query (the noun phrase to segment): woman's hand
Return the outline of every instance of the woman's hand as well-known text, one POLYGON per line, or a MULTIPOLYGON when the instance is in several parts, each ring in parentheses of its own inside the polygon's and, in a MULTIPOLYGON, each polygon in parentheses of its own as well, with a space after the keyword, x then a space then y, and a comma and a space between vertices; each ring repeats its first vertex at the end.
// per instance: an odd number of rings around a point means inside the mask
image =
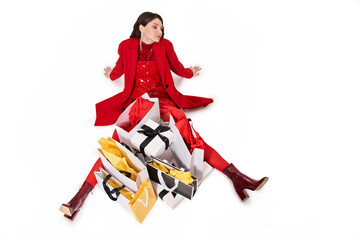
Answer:
POLYGON ((105 68, 104 67, 104 72, 105 70, 104 75, 108 78, 110 78, 110 75, 112 71, 112 68, 108 66, 105 68))
POLYGON ((191 66, 190 68, 193 72, 193 77, 194 77, 199 75, 199 71, 202 69, 198 66, 193 67, 191 66))

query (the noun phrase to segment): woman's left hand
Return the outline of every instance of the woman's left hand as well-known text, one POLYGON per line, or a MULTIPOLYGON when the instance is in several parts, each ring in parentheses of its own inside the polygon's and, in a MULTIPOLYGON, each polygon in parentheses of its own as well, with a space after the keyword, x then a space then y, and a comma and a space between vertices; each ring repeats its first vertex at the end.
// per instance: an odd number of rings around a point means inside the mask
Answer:
POLYGON ((194 77, 199 75, 199 71, 202 69, 198 66, 193 67, 191 66, 190 68, 193 72, 193 77, 194 77))

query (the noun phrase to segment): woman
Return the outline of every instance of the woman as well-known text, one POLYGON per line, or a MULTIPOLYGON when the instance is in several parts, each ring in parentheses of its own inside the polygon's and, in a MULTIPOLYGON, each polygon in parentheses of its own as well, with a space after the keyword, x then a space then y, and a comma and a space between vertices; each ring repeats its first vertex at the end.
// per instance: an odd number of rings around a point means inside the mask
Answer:
MULTIPOLYGON (((170 70, 181 77, 190 78, 199 75, 200 66, 185 68, 178 59, 171 42, 164 38, 164 32, 163 21, 160 15, 149 12, 144 12, 138 18, 134 25, 133 31, 130 38, 120 43, 118 51, 119 58, 114 68, 106 67, 104 75, 112 80, 118 79, 125 73, 125 86, 122 92, 95 105, 97 116, 95 126, 109 125, 114 124, 123 110, 135 99, 145 93, 148 93, 150 97, 154 97, 159 98, 160 110, 161 116, 164 121, 168 121, 170 112, 173 115, 181 116, 182 119, 187 119, 181 109, 189 109, 210 104, 213 100, 209 98, 183 95, 176 90, 170 70)), ((204 160, 208 162, 211 166, 222 172, 232 180, 236 192, 243 201, 249 197, 243 189, 258 190, 269 180, 265 177, 258 181, 254 180, 243 174, 231 164, 226 161, 212 148, 200 138, 201 143, 197 143, 197 148, 200 144, 204 150, 204 160)), ((63 204, 62 207, 68 218, 77 213, 86 197, 92 188, 88 186, 84 191, 82 187, 74 198, 67 204, 63 204)), ((96 182, 88 179, 85 181, 92 182, 91 186, 95 186, 96 182)), ((96 168, 99 163, 98 161, 94 166, 96 168)))

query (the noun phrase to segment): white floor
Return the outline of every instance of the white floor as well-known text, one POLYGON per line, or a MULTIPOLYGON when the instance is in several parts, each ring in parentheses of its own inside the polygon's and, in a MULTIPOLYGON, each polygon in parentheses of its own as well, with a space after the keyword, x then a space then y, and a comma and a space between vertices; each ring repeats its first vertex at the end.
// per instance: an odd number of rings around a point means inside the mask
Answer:
POLYGON ((0 100, 2 112, 0 119, 2 155, 0 239, 209 239, 337 239, 359 239, 360 190, 359 184, 360 102, 360 2, 355 0, 315 0, 287 1, 283 0, 225 1, 126 1, 35 1, 0 2, 0 18, 2 33, 0 48, 1 74, 0 100), (242 171, 255 178, 269 176, 270 180, 260 192, 249 192, 250 199, 244 203, 239 200, 230 182, 222 173, 214 171, 202 185, 193 201, 183 201, 174 211, 159 200, 142 224, 138 224, 131 214, 108 199, 98 188, 90 195, 75 221, 71 223, 64 219, 58 208, 75 194, 99 154, 97 139, 112 135, 113 127, 94 127, 95 113, 94 104, 121 91, 123 87, 123 78, 113 82, 103 77, 103 67, 116 63, 118 43, 129 37, 136 18, 145 10, 160 13, 164 19, 165 37, 172 41, 179 58, 185 66, 200 65, 203 69, 199 77, 188 79, 175 78, 177 88, 184 94, 213 97, 215 102, 206 108, 188 112, 201 136, 242 171))

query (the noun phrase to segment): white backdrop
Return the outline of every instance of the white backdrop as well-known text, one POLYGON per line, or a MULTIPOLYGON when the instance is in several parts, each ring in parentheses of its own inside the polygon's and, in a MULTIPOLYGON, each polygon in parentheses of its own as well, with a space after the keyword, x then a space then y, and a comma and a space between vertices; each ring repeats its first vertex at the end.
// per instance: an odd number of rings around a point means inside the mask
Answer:
POLYGON ((291 1, 284 0, 222 1, 162 1, 158 0, 146 1, 67 1, 0 1, 0 15, 2 35, 0 39, 1 79, 1 142, 2 150, 0 239, 156 239, 160 238, 179 239, 220 239, 359 239, 360 198, 358 172, 360 133, 359 95, 360 33, 360 2, 356 0, 313 0, 291 1), (215 102, 206 108, 188 112, 201 136, 243 172, 255 178, 269 176, 270 180, 260 192, 249 192, 250 198, 245 202, 241 202, 228 179, 220 172, 214 171, 200 188, 194 200, 184 202, 173 211, 159 200, 142 224, 137 223, 131 214, 108 199, 97 186, 73 223, 68 222, 58 210, 61 203, 67 202, 78 190, 99 153, 97 139, 111 135, 114 127, 94 127, 95 113, 94 104, 123 90, 123 78, 113 82, 103 76, 103 68, 116 63, 118 43, 129 37, 136 18, 144 11, 158 12, 164 19, 165 37, 172 41, 179 58, 185 66, 200 65, 203 69, 199 77, 191 79, 175 78, 177 88, 184 94, 212 97, 215 102))

